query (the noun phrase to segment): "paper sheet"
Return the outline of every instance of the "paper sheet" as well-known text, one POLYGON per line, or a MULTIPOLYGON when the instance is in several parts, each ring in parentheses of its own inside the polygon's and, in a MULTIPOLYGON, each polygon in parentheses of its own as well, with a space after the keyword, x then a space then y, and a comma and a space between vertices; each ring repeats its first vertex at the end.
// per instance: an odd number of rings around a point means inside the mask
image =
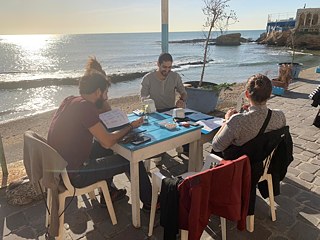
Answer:
POLYGON ((102 121, 108 129, 114 128, 125 125, 129 123, 129 120, 126 113, 125 113, 119 109, 113 109, 113 110, 100 114, 99 116, 102 121))
POLYGON ((220 127, 223 123, 224 119, 223 118, 213 117, 215 118, 211 119, 197 121, 197 123, 203 126, 203 129, 202 127, 201 132, 205 134, 209 133, 214 130, 220 127))

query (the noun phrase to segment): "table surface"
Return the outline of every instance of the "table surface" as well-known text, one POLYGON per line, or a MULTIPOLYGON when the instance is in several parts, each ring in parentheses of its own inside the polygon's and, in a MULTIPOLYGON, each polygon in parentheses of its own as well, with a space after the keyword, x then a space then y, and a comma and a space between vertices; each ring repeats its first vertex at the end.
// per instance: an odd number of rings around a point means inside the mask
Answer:
MULTIPOLYGON (((134 151, 155 144, 159 142, 165 141, 183 134, 194 131, 198 129, 202 128, 202 126, 191 126, 187 127, 181 126, 177 126, 174 130, 170 130, 158 124, 164 121, 167 122, 174 123, 172 116, 167 115, 162 113, 152 113, 148 115, 148 123, 143 125, 138 128, 138 130, 145 131, 142 134, 151 138, 151 141, 146 142, 138 145, 135 145, 131 143, 123 144, 119 144, 129 150, 134 151)), ((129 122, 136 119, 140 117, 134 114, 128 114, 129 122)))

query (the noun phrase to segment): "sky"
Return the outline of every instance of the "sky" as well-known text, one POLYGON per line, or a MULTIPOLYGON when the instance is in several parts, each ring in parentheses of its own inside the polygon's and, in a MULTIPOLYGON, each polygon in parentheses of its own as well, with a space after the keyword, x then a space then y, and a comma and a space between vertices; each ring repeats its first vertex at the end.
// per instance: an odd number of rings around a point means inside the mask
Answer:
MULTIPOLYGON (((63 34, 86 33, 107 33, 130 32, 161 32, 161 0, 0 0, 0 35, 21 34, 63 34)), ((306 8, 320 8, 320 0, 230 0, 229 4, 231 9, 235 11, 239 22, 230 26, 229 30, 257 30, 265 29, 269 13, 276 17, 280 13, 289 13, 280 16, 290 16, 294 18, 297 8, 303 8, 306 3, 306 8)), ((169 32, 182 31, 202 31, 205 17, 202 12, 202 8, 204 5, 202 0, 169 0, 169 32)))

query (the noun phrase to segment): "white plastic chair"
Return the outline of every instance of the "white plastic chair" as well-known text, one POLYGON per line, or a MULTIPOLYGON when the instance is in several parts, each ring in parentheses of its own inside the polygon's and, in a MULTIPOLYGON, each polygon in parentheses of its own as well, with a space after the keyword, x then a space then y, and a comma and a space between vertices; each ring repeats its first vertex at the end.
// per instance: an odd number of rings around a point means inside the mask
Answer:
MULTIPOLYGON (((272 221, 276 221, 276 217, 275 206, 273 189, 272 176, 272 174, 268 174, 268 171, 271 160, 273 155, 276 148, 271 152, 271 153, 264 161, 264 170, 263 174, 260 178, 258 182, 258 183, 263 181, 266 180, 267 180, 268 189, 269 195, 269 201, 271 216, 272 221)), ((246 220, 247 220, 246 226, 247 224, 247 231, 252 232, 254 231, 254 215, 248 215, 246 220)))
MULTIPOLYGON (((73 187, 68 176, 66 169, 61 172, 61 178, 62 176, 63 183, 66 188, 64 192, 59 193, 59 209, 58 213, 59 219, 59 234, 57 239, 62 239, 64 231, 64 218, 65 202, 67 197, 76 196, 74 197, 80 196, 88 193, 91 199, 95 199, 94 189, 101 189, 106 202, 107 207, 107 211, 108 211, 113 225, 117 224, 117 221, 109 191, 106 181, 100 181, 88 186, 81 188, 77 188, 73 187)), ((52 193, 49 188, 47 191, 47 204, 50 211, 52 206, 52 193)), ((50 219, 48 211, 46 213, 46 227, 48 227, 50 223, 50 219)))
MULTIPOLYGON (((88 186, 81 188, 77 188, 73 187, 70 181, 66 168, 62 169, 42 169, 43 172, 58 172, 60 175, 64 186, 60 186, 62 183, 60 183, 58 188, 60 192, 58 194, 59 208, 58 212, 59 220, 59 226, 58 235, 55 239, 62 239, 64 230, 64 221, 65 201, 67 197, 75 197, 86 194, 90 194, 89 195, 91 199, 95 199, 94 190, 98 188, 102 190, 106 203, 108 211, 110 215, 111 221, 113 225, 117 224, 117 220, 115 214, 107 184, 105 180, 100 181, 88 186), (62 192, 60 189, 66 189, 62 192)), ((36 158, 42 158, 41 161, 64 161, 57 151, 47 144, 44 139, 43 139, 35 133, 31 131, 27 131, 24 135, 25 139, 24 138, 25 143, 24 148, 30 148, 25 151, 33 154, 32 156, 36 158), (30 144, 26 144, 26 142, 31 143, 32 141, 32 147, 30 144), (39 153, 47 153, 45 155, 39 153)), ((47 207, 51 214, 52 211, 52 206, 53 198, 52 189, 47 188, 47 207)), ((51 219, 47 210, 45 224, 47 228, 50 225, 51 219)), ((42 163, 36 164, 38 163, 34 160, 33 164, 43 167, 42 163)), ((43 182, 41 178, 39 182, 43 182)))
MULTIPOLYGON (((152 236, 153 232, 154 222, 156 210, 156 206, 158 197, 158 193, 160 192, 162 181, 166 177, 163 175, 158 171, 152 173, 152 195, 151 208, 150 217, 149 228, 148 237, 152 236)), ((204 171, 208 169, 212 166, 219 164, 222 159, 222 158, 213 154, 211 154, 206 157, 204 166, 200 171, 204 171)), ((226 240, 226 219, 222 217, 220 217, 221 222, 222 240, 226 240)), ((184 240, 188 239, 188 231, 186 230, 181 230, 181 239, 184 240)), ((181 175, 182 178, 187 178, 185 177, 191 176, 197 173, 198 172, 188 172, 181 175)))

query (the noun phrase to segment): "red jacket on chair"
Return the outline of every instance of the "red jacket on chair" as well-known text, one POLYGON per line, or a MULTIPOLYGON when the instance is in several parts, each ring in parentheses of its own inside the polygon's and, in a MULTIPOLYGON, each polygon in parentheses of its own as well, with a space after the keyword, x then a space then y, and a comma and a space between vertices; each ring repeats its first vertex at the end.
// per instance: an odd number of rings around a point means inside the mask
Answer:
POLYGON ((187 178, 178 186, 179 194, 179 225, 180 229, 189 230, 188 239, 193 240, 200 239, 203 231, 207 225, 211 214, 217 215, 233 221, 238 221, 238 230, 244 230, 245 228, 246 218, 248 209, 251 179, 250 170, 250 162, 248 157, 244 155, 233 161, 226 160, 222 160, 220 165, 187 178))

